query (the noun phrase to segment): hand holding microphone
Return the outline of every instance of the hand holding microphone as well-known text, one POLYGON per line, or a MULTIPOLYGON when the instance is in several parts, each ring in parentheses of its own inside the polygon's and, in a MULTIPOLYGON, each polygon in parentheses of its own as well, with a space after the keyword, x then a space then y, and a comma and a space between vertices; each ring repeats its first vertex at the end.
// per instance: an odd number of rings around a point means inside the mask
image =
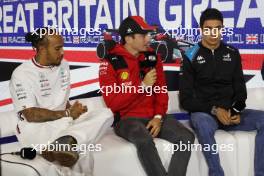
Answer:
POLYGON ((142 81, 145 86, 153 86, 155 83, 157 79, 157 73, 155 68, 152 69, 148 72, 147 73, 144 78, 143 81, 142 81))

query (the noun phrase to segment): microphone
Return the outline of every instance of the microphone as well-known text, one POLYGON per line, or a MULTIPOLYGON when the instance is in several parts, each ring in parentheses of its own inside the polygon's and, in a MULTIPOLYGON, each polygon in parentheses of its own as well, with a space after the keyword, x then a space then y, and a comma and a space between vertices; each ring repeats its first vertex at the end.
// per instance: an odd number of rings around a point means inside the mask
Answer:
POLYGON ((37 153, 35 149, 30 147, 24 147, 26 148, 22 148, 20 151, 16 152, 11 152, 12 155, 20 155, 20 157, 24 159, 28 159, 31 160, 35 158, 37 153))
POLYGON ((144 52, 145 57, 143 61, 140 62, 140 67, 143 68, 155 68, 155 67, 157 63, 157 57, 155 53, 153 52, 144 52))
POLYGON ((155 52, 144 52, 144 60, 140 61, 140 78, 143 79, 146 73, 150 70, 156 67, 157 61, 157 54, 156 56, 155 52))
POLYGON ((96 51, 97 55, 100 59, 104 59, 107 58, 108 55, 110 50, 114 48, 114 47, 117 43, 113 40, 111 33, 110 29, 109 31, 108 29, 104 34, 104 40, 97 45, 96 51))

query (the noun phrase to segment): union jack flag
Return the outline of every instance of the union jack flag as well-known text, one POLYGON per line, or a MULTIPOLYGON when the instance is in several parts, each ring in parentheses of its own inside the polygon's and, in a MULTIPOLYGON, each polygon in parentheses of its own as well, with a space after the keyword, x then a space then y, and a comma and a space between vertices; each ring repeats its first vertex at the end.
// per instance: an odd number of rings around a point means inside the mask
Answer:
POLYGON ((246 34, 246 44, 258 44, 258 34, 246 34))
POLYGON ((79 44, 80 43, 80 39, 79 36, 73 36, 73 44, 79 44))

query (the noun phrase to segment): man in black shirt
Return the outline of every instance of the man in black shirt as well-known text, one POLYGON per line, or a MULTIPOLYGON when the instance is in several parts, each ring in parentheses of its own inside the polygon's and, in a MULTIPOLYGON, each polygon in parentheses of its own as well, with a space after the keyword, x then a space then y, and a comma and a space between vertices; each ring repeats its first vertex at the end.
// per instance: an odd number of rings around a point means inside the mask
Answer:
MULTIPOLYGON (((200 25, 202 32, 202 41, 197 44, 193 47, 186 51, 183 61, 182 70, 180 77, 180 101, 183 108, 191 113, 191 121, 200 143, 204 146, 206 145, 215 146, 216 142, 214 136, 216 130, 220 128, 224 130, 239 130, 246 131, 257 130, 255 149, 255 176, 264 176, 264 111, 245 109, 246 105, 245 103, 247 96, 245 81, 243 76, 241 58, 238 50, 231 46, 227 45, 221 41, 221 30, 223 27, 223 15, 216 9, 207 9, 202 14, 200 20, 200 25)), ((203 151, 205 157, 209 168, 209 176, 224 176, 224 172, 220 164, 219 155, 211 150, 209 151, 203 151)))

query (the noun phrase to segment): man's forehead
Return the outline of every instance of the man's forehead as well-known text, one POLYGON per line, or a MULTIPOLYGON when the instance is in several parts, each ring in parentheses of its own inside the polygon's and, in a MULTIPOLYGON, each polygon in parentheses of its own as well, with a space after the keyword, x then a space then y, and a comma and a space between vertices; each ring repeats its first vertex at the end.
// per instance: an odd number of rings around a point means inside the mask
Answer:
POLYGON ((203 25, 203 27, 215 27, 222 26, 223 25, 221 21, 219 20, 213 19, 211 20, 206 20, 203 25))

